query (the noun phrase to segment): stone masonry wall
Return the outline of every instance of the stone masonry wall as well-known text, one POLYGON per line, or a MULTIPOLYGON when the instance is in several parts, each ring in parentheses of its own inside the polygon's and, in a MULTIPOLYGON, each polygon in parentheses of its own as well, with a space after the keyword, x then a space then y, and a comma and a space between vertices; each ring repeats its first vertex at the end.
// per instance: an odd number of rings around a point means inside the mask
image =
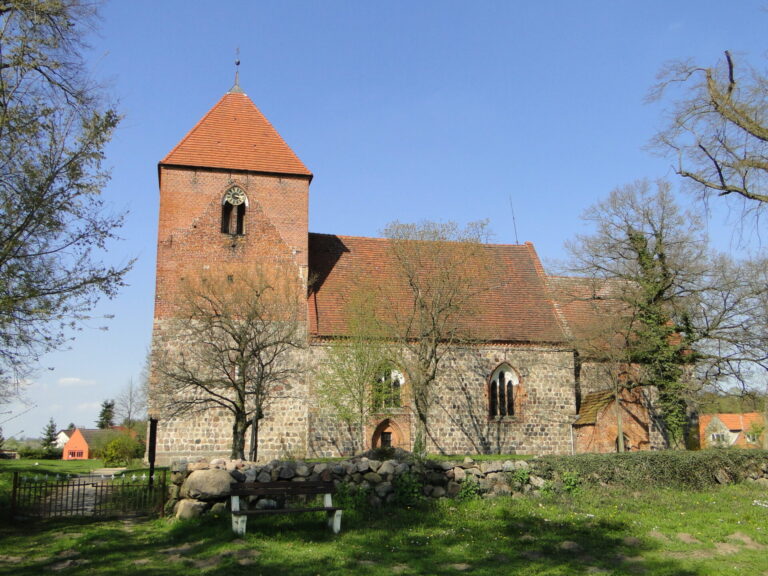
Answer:
MULTIPOLYGON (((544 347, 482 346, 455 349, 445 359, 434 392, 435 402, 429 417, 430 434, 428 448, 431 453, 460 454, 484 453, 565 454, 572 452, 571 422, 575 419, 575 400, 572 351, 544 347), (490 419, 488 412, 488 382, 495 369, 505 362, 519 374, 520 411, 517 415, 490 419)), ((350 455, 351 435, 359 433, 340 424, 327 408, 311 402, 308 456, 325 457, 350 455)), ((380 414, 369 426, 367 432, 368 442, 378 420, 389 418, 402 426, 410 427, 408 437, 414 437, 414 418, 407 405, 391 414, 380 414)), ((313 364, 321 363, 324 352, 322 343, 312 346, 313 364)), ((407 402, 408 382, 401 396, 407 402)))

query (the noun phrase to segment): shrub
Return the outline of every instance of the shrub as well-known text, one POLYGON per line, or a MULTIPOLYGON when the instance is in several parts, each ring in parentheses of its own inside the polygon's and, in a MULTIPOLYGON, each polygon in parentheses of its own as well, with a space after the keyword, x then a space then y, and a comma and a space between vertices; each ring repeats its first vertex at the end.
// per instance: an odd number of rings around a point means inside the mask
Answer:
POLYGON ((474 478, 468 477, 460 484, 460 489, 456 497, 460 500, 469 500, 477 498, 480 496, 480 485, 474 478))
POLYGON ((424 496, 422 490, 423 484, 415 473, 410 472, 398 476, 393 483, 395 498, 395 504, 402 506, 416 506, 424 501, 424 496))
POLYGON ((18 449, 19 458, 28 459, 45 460, 43 459, 56 460, 61 459, 62 455, 62 449, 23 446, 18 449))
POLYGON ((717 475, 722 480, 723 474, 732 481, 738 482, 759 471, 768 457, 768 450, 755 450, 710 449, 699 451, 679 451, 637 452, 618 454, 584 454, 569 456, 546 456, 530 462, 534 474, 546 478, 561 478, 564 484, 569 474, 583 484, 613 484, 639 489, 649 485, 682 488, 701 489, 718 483, 717 475))
POLYGON ((102 454, 105 465, 112 466, 129 465, 132 459, 136 457, 138 453, 142 450, 141 445, 138 441, 127 435, 120 435, 111 440, 103 449, 102 454))

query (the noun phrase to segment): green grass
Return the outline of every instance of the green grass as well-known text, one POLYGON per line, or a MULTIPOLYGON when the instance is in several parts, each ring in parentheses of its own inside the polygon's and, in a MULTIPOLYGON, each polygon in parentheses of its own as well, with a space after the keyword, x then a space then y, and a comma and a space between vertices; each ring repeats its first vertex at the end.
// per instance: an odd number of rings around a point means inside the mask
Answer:
POLYGON ((701 575, 759 575, 768 573, 768 509, 753 503, 768 501, 768 491, 753 484, 740 484, 694 492, 670 488, 632 492, 603 488, 583 488, 569 495, 522 498, 475 499, 461 502, 448 500, 418 508, 376 511, 345 511, 340 535, 334 536, 324 528, 322 515, 251 518, 244 539, 231 534, 228 515, 185 522, 167 520, 8 524, 0 525, 0 575, 30 576, 53 570, 65 574, 114 575, 128 573, 137 576, 161 573, 170 576, 196 573, 226 576, 241 574, 313 575, 317 574, 430 575, 472 574, 477 575, 518 574, 522 575, 635 574, 688 576, 701 575))

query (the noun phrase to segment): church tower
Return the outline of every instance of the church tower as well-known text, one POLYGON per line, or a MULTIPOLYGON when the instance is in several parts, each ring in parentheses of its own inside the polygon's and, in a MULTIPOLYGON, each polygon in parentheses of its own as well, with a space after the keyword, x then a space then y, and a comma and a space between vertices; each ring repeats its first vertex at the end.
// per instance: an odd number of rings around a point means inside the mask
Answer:
POLYGON ((276 261, 293 263, 306 284, 308 260, 308 194, 312 174, 248 97, 235 85, 197 124, 158 165, 160 196, 155 311, 155 319, 167 317, 177 292, 180 278, 198 276, 214 264, 228 267, 276 261))
MULTIPOLYGON (((272 265, 295 272, 300 281, 299 318, 307 320, 306 289, 308 273, 308 195, 312 174, 237 84, 224 95, 158 165, 159 191, 160 196, 153 343, 157 344, 162 337, 164 322, 171 318, 185 280, 194 280, 221 270, 230 275, 257 266, 267 270, 272 265)), ((226 417, 199 416, 160 422, 158 431, 157 462, 166 462, 175 456, 191 456, 197 451, 227 455, 231 444, 231 424, 226 417)), ((307 434, 297 429, 286 431, 294 439, 307 434)))

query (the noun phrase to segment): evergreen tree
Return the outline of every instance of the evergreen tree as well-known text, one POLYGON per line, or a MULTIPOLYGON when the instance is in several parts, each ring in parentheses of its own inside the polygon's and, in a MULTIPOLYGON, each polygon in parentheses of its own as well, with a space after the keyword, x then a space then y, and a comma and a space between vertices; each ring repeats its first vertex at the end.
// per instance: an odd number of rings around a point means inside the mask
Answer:
POLYGON ((53 452, 57 437, 57 426, 53 418, 50 418, 42 433, 41 443, 41 447, 49 454, 53 452))
POLYGON ((114 426, 115 408, 115 400, 106 400, 102 402, 100 414, 96 424, 99 429, 108 429, 114 426))

